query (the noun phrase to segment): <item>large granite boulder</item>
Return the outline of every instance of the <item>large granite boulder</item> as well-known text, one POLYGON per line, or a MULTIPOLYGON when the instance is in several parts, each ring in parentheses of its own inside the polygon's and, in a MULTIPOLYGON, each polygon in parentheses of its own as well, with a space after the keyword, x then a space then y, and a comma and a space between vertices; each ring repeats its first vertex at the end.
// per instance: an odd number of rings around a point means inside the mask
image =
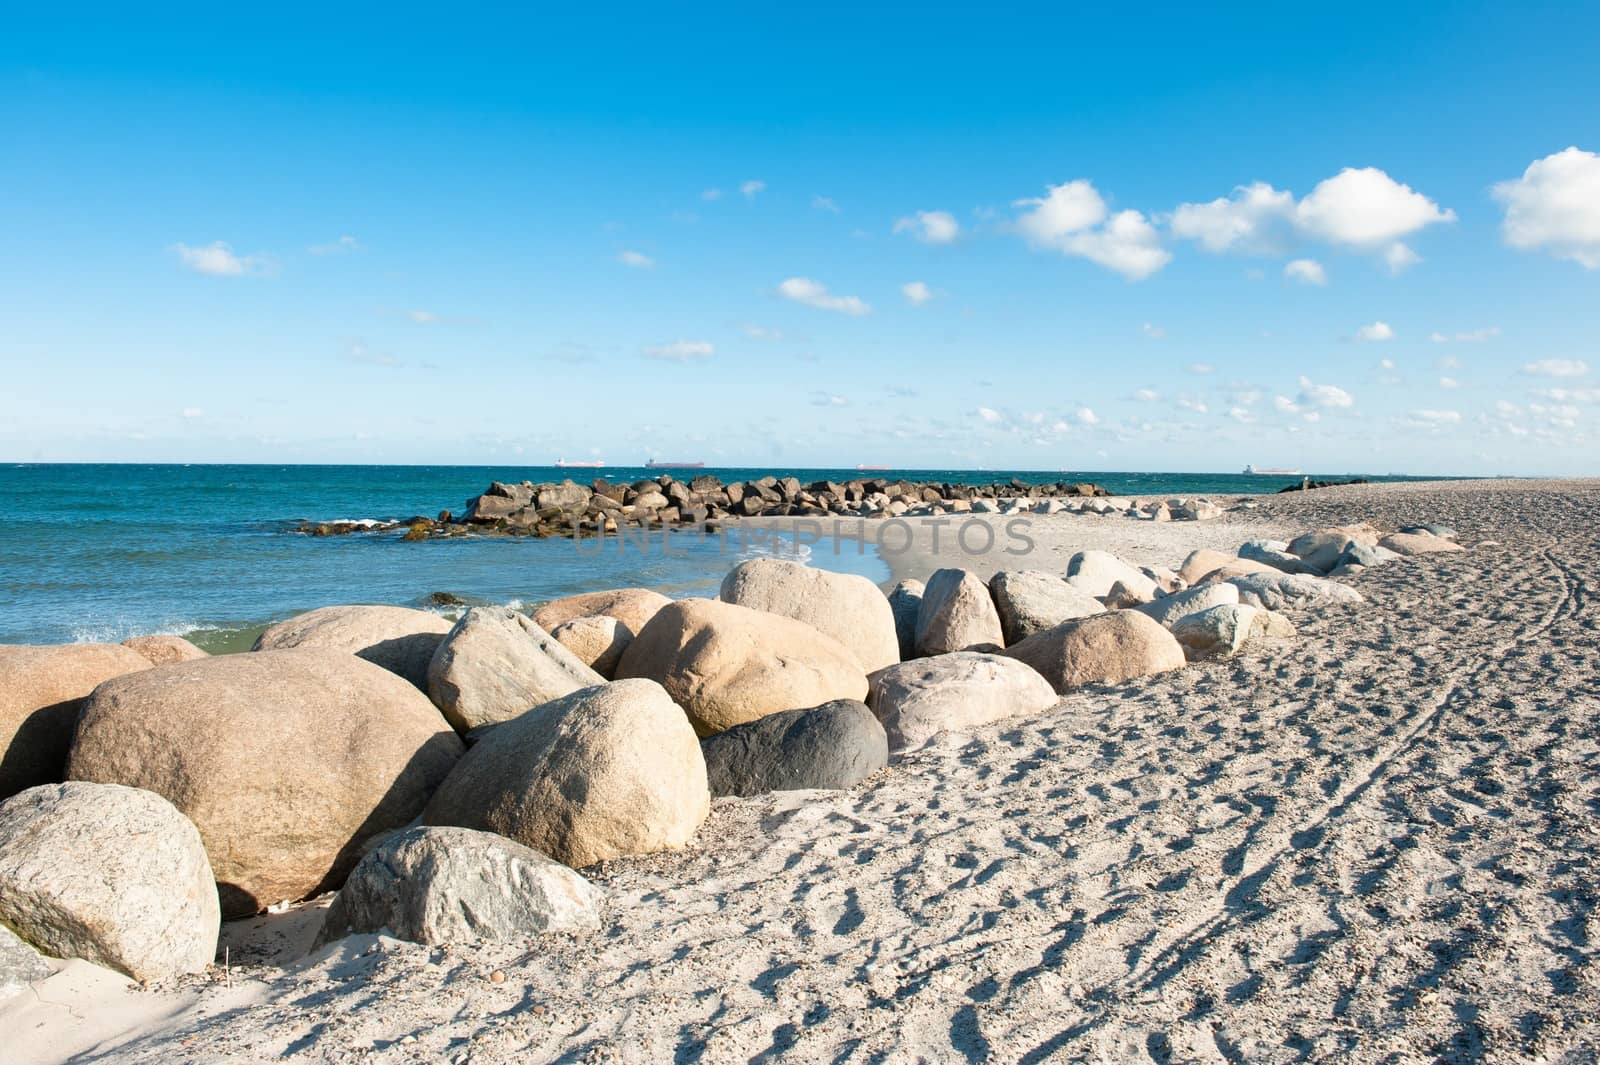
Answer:
POLYGON ((1255 632, 1254 625, 1257 608, 1234 603, 1216 605, 1204 610, 1182 616, 1171 625, 1171 631, 1189 660, 1230 657, 1238 652, 1255 632))
POLYGON ((552 699, 606 680, 526 616, 507 607, 475 607, 464 613, 437 648, 427 672, 427 692, 451 725, 463 733, 479 726, 507 720, 552 699))
POLYGON ((182 637, 174 635, 148 635, 133 637, 123 641, 121 645, 145 657, 153 666, 208 657, 206 652, 182 637))
POLYGON ((1096 550, 1079 551, 1069 559, 1066 578, 1069 583, 1084 593, 1097 598, 1109 596, 1114 585, 1120 582, 1128 590, 1148 601, 1152 600, 1160 594, 1159 586, 1137 567, 1108 552, 1096 550))
POLYGON ((905 579, 896 583, 887 596, 895 624, 900 660, 908 660, 916 656, 916 624, 925 588, 924 583, 914 579, 905 579))
POLYGON ((217 880, 224 916, 238 916, 339 886, 367 839, 412 821, 460 756, 463 744, 424 695, 397 675, 340 650, 292 650, 216 656, 116 678, 101 685, 85 704, 67 766, 68 779, 128 785, 163 795, 197 826, 217 880))
POLYGON ((1177 621, 1186 616, 1204 611, 1216 606, 1239 603, 1238 589, 1231 584, 1219 583, 1206 585, 1182 591, 1133 608, 1170 629, 1177 621))
POLYGON ((152 667, 149 660, 131 649, 113 644, 86 643, 48 646, 0 646, 0 799, 30 787, 61 780, 74 728, 83 701, 101 681, 152 667))
POLYGON ((721 601, 789 617, 808 624, 841 643, 855 654, 866 673, 901 661, 893 614, 887 598, 872 581, 858 575, 831 572, 780 559, 760 558, 743 561, 726 575, 719 590, 721 601))
POLYGON ((1287 552, 1300 558, 1322 574, 1330 572, 1338 563, 1340 557, 1350 544, 1357 543, 1373 546, 1379 542, 1379 532, 1369 525, 1361 524, 1326 528, 1301 535, 1287 545, 1287 552))
POLYGON ((142 981, 161 980, 204 970, 215 956, 220 925, 219 894, 196 826, 160 795, 119 785, 70 782, 32 787, 0 804, 0 922, 47 955, 87 960, 142 981))
POLYGON ((0 1003, 22 992, 35 982, 46 979, 52 975, 53 970, 44 957, 34 948, 22 940, 4 924, 0 924, 0 1003))
POLYGON ((358 656, 406 679, 418 688, 426 691, 428 666, 444 635, 450 631, 452 623, 437 614, 415 609, 379 605, 327 606, 267 627, 252 648, 257 651, 309 648, 340 651, 358 656))
POLYGON ((915 638, 916 650, 919 655, 932 656, 960 650, 996 649, 1004 645, 1004 635, 999 616, 986 584, 973 572, 957 567, 937 570, 927 581, 919 608, 915 638))
POLYGON ((457 826, 499 833, 577 869, 619 855, 650 853, 686 845, 710 810, 705 762, 693 728, 662 687, 650 680, 626 679, 572 693, 485 731, 436 792, 423 814, 424 824, 457 826))
POLYGON ((1134 610, 1124 610, 1071 621, 1028 638, 1002 652, 1036 669, 1060 693, 1091 683, 1116 683, 1138 677, 1182 668, 1187 663, 1182 649, 1172 635, 1156 621, 1134 610))
POLYGON ((1232 578, 1229 582, 1238 587, 1240 604, 1276 611, 1291 608, 1317 607, 1327 604, 1352 604, 1364 602, 1363 597, 1353 588, 1335 581, 1311 576, 1276 573, 1272 574, 1255 574, 1232 578))
POLYGON ((456 827, 414 826, 389 835, 357 864, 327 911, 317 941, 319 945, 351 934, 385 931, 396 938, 424 944, 462 944, 523 939, 544 932, 590 932, 598 929, 602 892, 569 867, 502 835, 456 827))
POLYGON ((864 699, 868 684, 859 660, 848 648, 809 625, 784 616, 714 600, 692 599, 673 602, 660 610, 628 646, 617 669, 617 678, 646 678, 658 682, 683 709, 697 733, 704 737, 771 713, 812 706, 837 699, 864 699))
POLYGON ((1057 694, 1039 673, 1022 663, 995 654, 963 651, 912 660, 875 673, 868 702, 887 732, 890 750, 897 752, 922 746, 941 731, 964 732, 1012 717, 1032 717, 1056 704, 1057 694))
POLYGON ((622 622, 633 634, 638 634, 655 614, 673 600, 656 592, 638 588, 624 588, 588 593, 566 597, 542 604, 531 612, 531 619, 547 632, 574 618, 589 616, 608 616, 622 622))
POLYGON ((837 700, 814 708, 785 711, 739 725, 700 741, 712 797, 747 796, 774 791, 847 788, 887 765, 888 743, 883 726, 864 703, 852 700, 837 700))
POLYGON ((1455 553, 1465 551, 1463 547, 1449 539, 1425 531, 1393 533, 1380 539, 1378 546, 1400 556, 1411 556, 1438 553, 1455 553))
POLYGON ((1104 612, 1105 607, 1099 600, 1052 573, 1036 570, 999 571, 990 579, 989 587, 1001 624, 1005 644, 1012 644, 1065 621, 1104 612))
POLYGON ((1179 576, 1189 586, 1196 586, 1203 582, 1216 583, 1229 577, 1257 573, 1273 573, 1281 571, 1268 564, 1208 549, 1198 549, 1188 555, 1179 570, 1179 576))
POLYGON ((583 664, 605 679, 612 678, 624 652, 633 639, 633 632, 622 622, 605 614, 574 618, 562 623, 550 632, 550 636, 568 650, 583 664))
POLYGON ((1324 575, 1320 570, 1288 551, 1289 546, 1286 542, 1260 539, 1247 541, 1240 546, 1238 553, 1240 558, 1262 563, 1286 573, 1299 573, 1317 576, 1324 575))

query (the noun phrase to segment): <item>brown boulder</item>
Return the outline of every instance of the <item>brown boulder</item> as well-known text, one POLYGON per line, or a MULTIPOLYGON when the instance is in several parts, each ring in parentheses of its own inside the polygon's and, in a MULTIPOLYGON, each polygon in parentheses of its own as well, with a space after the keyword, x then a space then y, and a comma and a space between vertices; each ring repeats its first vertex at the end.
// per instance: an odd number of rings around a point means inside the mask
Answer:
POLYGON ((624 651, 633 639, 633 634, 626 625, 612 617, 597 615, 576 618, 558 625, 549 635, 569 651, 581 662, 603 678, 612 679, 624 651))
POLYGON ((852 650, 867 673, 901 661, 893 612, 883 592, 866 577, 823 570, 782 559, 760 558, 743 561, 726 575, 720 589, 721 601, 789 617, 806 623, 852 650))
POLYGON ((186 639, 173 635, 149 635, 130 638, 122 642, 122 646, 139 653, 153 665, 161 665, 207 657, 207 653, 186 639))
POLYGON ((673 602, 664 608, 634 637, 617 668, 617 678, 647 678, 658 682, 685 711, 698 734, 706 736, 774 712, 815 706, 838 699, 865 700, 868 683, 858 658, 845 646, 799 620, 714 600, 693 599, 673 602))
POLYGON ((1160 623, 1137 611, 1125 610, 1073 620, 1031 637, 1000 653, 1023 662, 1037 670, 1059 693, 1090 683, 1115 683, 1150 674, 1183 668, 1186 660, 1182 647, 1160 623))
POLYGON ((237 916, 338 886, 360 855, 362 842, 413 819, 462 753, 462 744, 427 698, 392 673, 341 651, 313 649, 209 657, 122 677, 102 684, 85 704, 68 761, 68 778, 139 787, 162 795, 197 825, 215 874, 225 916, 237 916))
POLYGON ((566 621, 585 616, 606 616, 615 618, 637 635, 661 608, 673 601, 667 597, 648 589, 627 588, 588 593, 566 597, 542 604, 530 613, 533 621, 546 631, 551 632, 566 621))
POLYGON ((61 781, 74 727, 83 700, 103 681, 123 674, 150 669, 150 661, 133 650, 113 644, 83 643, 39 646, 0 646, 0 800, 29 787, 61 781))
POLYGON ((450 631, 451 623, 439 615, 415 609, 378 605, 351 605, 320 608, 273 625, 263 632, 252 649, 258 651, 309 648, 332 649, 355 655, 405 678, 418 688, 426 691, 428 666, 444 635, 450 631))

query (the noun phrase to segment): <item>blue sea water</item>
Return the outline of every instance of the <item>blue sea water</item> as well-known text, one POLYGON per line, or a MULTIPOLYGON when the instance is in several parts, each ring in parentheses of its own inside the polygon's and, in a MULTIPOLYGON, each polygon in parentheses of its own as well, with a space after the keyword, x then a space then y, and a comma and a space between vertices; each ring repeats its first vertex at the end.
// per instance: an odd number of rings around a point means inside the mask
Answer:
MULTIPOLYGON (((723 574, 742 558, 794 549, 745 537, 674 533, 667 553, 657 532, 648 547, 551 539, 452 539, 404 543, 391 534, 312 538, 289 531, 301 520, 392 519, 456 510, 495 480, 637 480, 662 473, 637 467, 569 471, 550 467, 23 464, 0 467, 0 644, 120 639, 144 633, 181 633, 212 650, 239 649, 267 622, 333 603, 380 603, 431 606, 440 592, 470 603, 526 603, 603 588, 643 585, 673 596, 714 594, 723 574)), ((1118 494, 1237 495, 1274 491, 1295 478, 1241 475, 934 470, 904 471, 710 469, 672 472, 681 478, 705 471, 729 482, 768 474, 840 481, 865 476, 982 484, 1020 479, 1030 483, 1091 480, 1118 494)), ((890 570, 870 547, 816 550, 811 564, 885 580, 890 570)))

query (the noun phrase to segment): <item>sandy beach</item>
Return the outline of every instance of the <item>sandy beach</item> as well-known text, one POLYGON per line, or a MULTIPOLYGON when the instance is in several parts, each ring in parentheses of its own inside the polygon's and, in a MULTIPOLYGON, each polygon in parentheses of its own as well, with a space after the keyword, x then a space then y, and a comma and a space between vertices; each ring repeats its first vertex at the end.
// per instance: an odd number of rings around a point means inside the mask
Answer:
POLYGON ((1061 570, 1072 551, 1101 547, 1140 563, 1175 565, 1188 551, 1366 519, 1386 529, 1421 521, 1453 525, 1467 553, 1400 559, 1352 579, 1368 602, 1294 615, 1300 638, 1161 676, 1069 694, 1048 714, 940 739, 851 790, 719 800, 692 845, 678 852, 610 861, 586 872, 608 895, 601 932, 498 946, 431 948, 373 935, 351 937, 305 957, 325 900, 225 926, 226 968, 143 991, 78 962, 0 1007, 8 1062, 163 1062, 859 1061, 1580 1062, 1600 1056, 1597 885, 1600 881, 1600 607, 1600 481, 1506 481, 1361 486, 1270 497, 1214 521, 1156 524, 1075 514, 1031 519, 1037 550, 1023 560, 916 549, 891 562, 897 576, 925 577, 935 565, 1061 570))

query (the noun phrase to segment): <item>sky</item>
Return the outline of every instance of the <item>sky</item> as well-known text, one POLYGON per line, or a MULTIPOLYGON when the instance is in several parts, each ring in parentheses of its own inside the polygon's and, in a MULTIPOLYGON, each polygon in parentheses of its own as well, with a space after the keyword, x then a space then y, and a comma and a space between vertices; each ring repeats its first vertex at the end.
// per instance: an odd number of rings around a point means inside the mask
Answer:
POLYGON ((1278 5, 1075 11, 1064 5, 611 5, 597 11, 279 4, 264 12, 75 6, 68 17, 12 12, 0 47, 0 461, 550 463, 559 458, 762 466, 1228 471, 1249 463, 1331 473, 1600 474, 1600 4, 1388 4, 1291 11, 1278 5))

